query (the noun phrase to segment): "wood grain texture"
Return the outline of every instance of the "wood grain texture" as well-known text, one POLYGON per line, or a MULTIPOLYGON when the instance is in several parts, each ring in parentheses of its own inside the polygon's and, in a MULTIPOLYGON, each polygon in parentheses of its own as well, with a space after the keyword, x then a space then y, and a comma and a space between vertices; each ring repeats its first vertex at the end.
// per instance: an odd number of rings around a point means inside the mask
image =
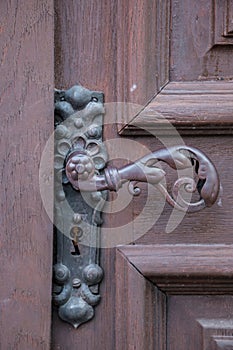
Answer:
MULTIPOLYGON (((138 112, 144 108, 169 80, 169 45, 170 9, 170 0, 162 1, 153 0, 145 2, 139 1, 117 1, 117 17, 118 23, 117 38, 116 97, 115 101, 122 102, 133 103, 137 105, 138 112)), ((119 133, 125 126, 125 124, 135 116, 126 109, 122 111, 119 108, 116 116, 119 133)))
POLYGON ((233 35, 233 24, 232 20, 233 16, 233 4, 231 0, 227 0, 225 3, 224 16, 224 36, 228 36, 232 37, 233 35))
POLYGON ((203 0, 194 1, 178 0, 172 1, 171 15, 172 17, 171 45, 170 56, 171 60, 170 71, 170 81, 182 81, 220 79, 232 79, 233 77, 231 68, 233 56, 233 41, 232 37, 224 37, 224 23, 227 17, 226 0, 221 1, 203 0))
MULTIPOLYGON (((221 187, 219 198, 214 206, 195 213, 183 215, 181 212, 174 210, 168 205, 164 205, 163 198, 157 198, 153 193, 151 203, 147 208, 148 212, 147 214, 152 220, 151 229, 136 242, 139 244, 157 244, 190 243, 197 244, 220 243, 233 244, 231 232, 231 228, 233 224, 232 209, 232 203, 233 197, 231 189, 232 187, 232 172, 233 156, 232 152, 233 142, 232 136, 223 136, 191 137, 183 137, 183 142, 187 145, 193 147, 197 147, 203 151, 213 162, 216 166, 220 177, 221 187), (155 214, 161 204, 163 210, 158 220, 155 214), (169 221, 171 230, 169 234, 167 230, 169 221)), ((164 145, 177 145, 180 141, 179 139, 166 137, 158 139, 150 137, 136 139, 153 150, 164 147, 164 145)), ((147 199, 148 193, 143 189, 141 195, 134 200, 133 205, 133 219, 140 214, 147 199)), ((164 168, 167 174, 167 187, 171 186, 176 176, 170 169, 164 168)))
POLYGON ((93 90, 99 89, 105 92, 106 101, 120 102, 124 101, 138 103, 143 105, 155 95, 168 80, 168 42, 167 38, 169 27, 169 0, 161 2, 153 1, 145 2, 125 1, 121 0, 113 1, 102 1, 97 4, 93 1, 61 1, 55 3, 56 27, 55 33, 56 81, 57 88, 67 88, 78 82, 83 85, 93 90), (146 39, 150 37, 150 43, 146 39))
POLYGON ((173 294, 216 294, 233 293, 233 288, 232 278, 233 274, 233 259, 232 255, 233 249, 233 245, 188 245, 182 245, 175 244, 171 245, 137 245, 121 247, 120 250, 131 264, 145 277, 156 284, 160 290, 173 294))
MULTIPOLYGON (((110 102, 115 100, 116 72, 115 68, 116 62, 116 49, 115 44, 117 27, 115 23, 116 19, 116 2, 107 0, 97 2, 92 0, 88 1, 61 0, 55 2, 55 83, 57 88, 68 88, 78 82, 91 90, 104 91, 105 95, 105 101, 110 102)), ((105 270, 104 278, 100 286, 100 294, 102 298, 100 303, 95 309, 95 316, 93 320, 83 325, 77 330, 59 319, 57 315, 57 309, 53 312, 52 335, 52 349, 57 350, 69 350, 77 347, 81 350, 94 350, 111 349, 115 338, 115 316, 112 310, 115 310, 115 257, 113 249, 103 249, 100 254, 101 266, 105 270)), ((116 135, 115 128, 111 125, 105 127, 105 137, 111 138, 111 135, 116 135)), ((111 224, 107 218, 106 225, 111 224)))
POLYGON ((116 87, 117 91, 117 101, 123 102, 131 102, 143 105, 153 98, 158 91, 165 85, 168 80, 169 56, 169 43, 167 39, 169 31, 170 11, 170 0, 160 1, 127 1, 117 0, 117 39, 116 43, 117 51, 117 83, 116 87))
POLYGON ((231 0, 223 0, 225 1, 218 0, 214 0, 213 3, 213 11, 214 9, 212 16, 213 16, 212 37, 213 46, 216 45, 231 45, 233 44, 232 35, 232 12, 233 8, 231 0))
MULTIPOLYGON (((165 37, 170 44, 169 49, 169 67, 167 67, 167 59, 161 60, 161 64, 168 69, 169 84, 156 90, 156 94, 151 101, 145 92, 140 91, 141 101, 136 98, 130 100, 130 102, 139 103, 142 107, 137 109, 135 114, 125 112, 117 114, 117 120, 120 125, 119 129, 120 135, 147 135, 151 132, 158 134, 167 134, 172 132, 168 125, 170 123, 182 134, 223 134, 232 133, 232 82, 233 77, 231 69, 233 57, 233 39, 229 27, 232 15, 232 7, 231 2, 218 0, 180 1, 172 0, 171 5, 171 31, 165 37), (142 96, 145 96, 144 102, 142 96)), ((136 76, 143 81, 143 70, 136 76)), ((166 16, 161 16, 163 23, 167 23, 166 16)), ((130 75, 130 69, 124 74, 130 75)), ((158 74, 162 73, 162 67, 158 74)), ((155 1, 157 5, 161 2, 155 1)))
POLYGON ((169 296, 167 304, 168 316, 167 322, 168 350, 187 350, 185 349, 194 350, 200 349, 203 350, 219 350, 221 349, 228 350, 232 348, 232 340, 233 322, 232 318, 233 308, 233 296, 200 296, 183 296, 169 296))
POLYGON ((114 68, 116 63, 116 1, 112 1, 104 0, 97 3, 93 0, 85 1, 66 0, 55 1, 55 84, 56 88, 66 89, 78 83, 92 90, 105 91, 105 97, 107 101, 114 101, 114 89, 116 82, 116 72, 114 68))
POLYGON ((116 322, 115 349, 136 349, 138 350, 151 349, 166 350, 166 296, 162 293, 148 281, 144 277, 130 262, 127 255, 124 255, 125 251, 120 248, 116 252, 116 322))
MULTIPOLYGON (((212 288, 217 281, 228 280, 232 284, 232 252, 233 246, 221 245, 159 245, 149 246, 136 245, 119 247, 117 252, 116 267, 118 291, 116 300, 119 310, 119 321, 116 323, 123 327, 123 337, 119 336, 119 348, 127 348, 129 336, 134 333, 135 329, 142 335, 147 332, 137 329, 139 322, 133 322, 144 315, 144 302, 149 309, 144 320, 151 316, 155 307, 157 318, 153 323, 160 322, 160 329, 156 329, 156 336, 161 340, 155 345, 154 349, 197 349, 210 350, 215 349, 215 344, 232 344, 232 295, 218 295, 225 292, 223 283, 218 285, 218 291, 213 289, 212 294, 218 294, 214 296, 209 292, 206 296, 205 282, 212 279, 212 288), (150 281, 167 293, 160 293, 160 298, 156 301, 147 296, 143 296, 142 292, 146 293, 147 288, 142 286, 150 281), (189 295, 185 295, 186 279, 191 279, 192 287, 189 291, 189 295), (215 275, 208 275, 208 269, 213 271, 216 267, 215 275), (180 286, 177 286, 174 277, 180 280, 180 286), (202 282, 198 281, 197 277, 203 276, 202 282), (137 309, 137 316, 129 317, 134 314, 137 309), (142 285, 139 293, 137 287, 142 285), (177 287, 172 290, 171 285, 177 287), (123 294, 118 289, 124 290, 123 294), (168 317, 166 321, 165 314, 168 317)), ((138 349, 150 348, 146 342, 144 348, 139 341, 133 348, 138 349)), ((151 322, 148 327, 150 331, 151 322)), ((130 345, 135 343, 131 341, 130 345)))
POLYGON ((132 121, 125 119, 125 125, 128 125, 120 132, 125 135, 133 134, 138 135, 146 135, 151 132, 159 135, 173 133, 173 129, 169 125, 173 125, 180 134, 232 134, 233 130, 233 106, 232 102, 233 94, 233 82, 221 82, 212 81, 208 82, 171 82, 146 106, 144 110, 140 112, 136 118, 132 121))
POLYGON ((39 170, 40 158, 47 139, 53 130, 53 4, 51 0, 13 1, 0 2, 0 66, 1 70, 0 101, 1 116, 0 139, 0 158, 1 166, 0 177, 1 189, 0 204, 1 208, 0 257, 0 272, 2 280, 0 291, 0 349, 45 349, 50 349, 51 295, 52 226, 44 210, 40 196, 39 183, 39 170))
MULTIPOLYGON (((149 71, 153 74, 159 71, 156 66, 153 71, 143 65, 148 59, 151 63, 155 62, 155 57, 127 57, 127 52, 141 52, 145 49, 153 56, 154 41, 151 45, 146 34, 149 30, 146 23, 147 18, 143 18, 148 12, 151 6, 155 9, 159 2, 163 7, 169 2, 153 1, 148 5, 143 2, 137 2, 138 13, 132 2, 110 1, 102 1, 97 4, 91 1, 61 1, 56 2, 56 83, 57 87, 66 88, 78 81, 89 88, 104 91, 107 102, 116 101, 116 96, 129 96, 130 102, 135 102, 137 97, 148 104, 147 86, 138 94, 139 90, 129 91, 133 85, 134 71, 142 75, 135 77, 144 84, 149 71), (115 43, 119 41, 123 43, 123 48, 115 43), (117 14, 124 14, 125 18, 119 18, 117 14), (138 43, 138 39, 146 41, 138 43), (126 33, 124 38, 122 33, 126 33)), ((153 287, 118 251, 116 256, 117 262, 115 267, 114 249, 102 249, 101 254, 101 265, 105 271, 105 276, 100 288, 102 299, 100 304, 96 309, 95 319, 81 326, 78 331, 61 321, 54 311, 53 334, 53 349, 70 349, 78 347, 83 350, 121 349, 119 344, 135 344, 132 334, 134 334, 133 324, 137 330, 142 329, 149 334, 155 333, 157 338, 151 338, 152 344, 156 344, 158 349, 165 350, 165 298, 164 293, 152 291, 153 287), (156 307, 155 315, 161 323, 156 321, 154 329, 145 330, 147 316, 150 321, 154 316, 154 307, 156 307), (131 312, 138 322, 130 325, 131 312), (143 297, 148 297, 149 305, 144 302, 143 297), (124 325, 131 333, 125 332, 124 325)), ((178 226, 176 225, 180 218, 180 213, 176 212, 173 217, 174 231, 167 233, 166 228, 168 221, 171 217, 172 210, 167 204, 158 220, 154 220, 152 226, 136 243, 145 245, 158 244, 233 244, 231 229, 233 223, 232 208, 232 171, 231 166, 233 159, 232 152, 233 142, 230 136, 207 136, 185 137, 184 142, 191 146, 200 148, 213 160, 219 170, 223 190, 218 201, 214 207, 195 214, 185 216, 178 226)), ((104 216, 104 228, 117 227, 139 216, 147 199, 147 191, 142 191, 141 195, 134 198, 126 209, 104 216)), ((172 138, 137 137, 136 141, 152 150, 176 143, 172 138)), ((153 194, 150 206, 142 222, 155 217, 155 212, 163 203, 153 194)), ((124 148, 123 138, 118 137, 116 126, 105 126, 105 139, 119 138, 124 148)), ((141 234, 132 223, 132 236, 137 237, 141 234)), ((135 334, 139 344, 149 344, 142 334, 142 340, 135 334)), ((123 159, 117 159, 112 162, 120 166, 123 159)), ((154 90, 156 92, 157 81, 161 78, 155 77, 154 90)), ((162 37, 166 42, 164 48, 169 44, 169 38, 162 37)), ((167 179, 170 186, 173 175, 167 179)), ((148 86, 152 86, 153 82, 149 79, 148 86)), ((124 122, 119 114, 119 123, 124 122)), ((166 71, 161 65, 160 71, 166 71)), ((165 15, 159 17, 166 20, 165 15)), ((152 17, 149 13, 149 23, 152 17)), ((184 21, 185 16, 179 16, 184 21)), ((126 157, 123 151, 122 158, 126 157)), ((231 96, 231 92, 227 96, 231 96)))

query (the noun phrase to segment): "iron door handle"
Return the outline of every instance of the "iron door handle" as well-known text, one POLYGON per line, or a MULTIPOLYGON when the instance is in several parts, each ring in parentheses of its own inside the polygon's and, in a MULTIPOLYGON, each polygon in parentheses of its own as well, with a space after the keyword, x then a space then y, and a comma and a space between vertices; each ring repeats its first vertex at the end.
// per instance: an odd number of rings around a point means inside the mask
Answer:
MULTIPOLYGON (((134 183, 145 182, 156 186, 161 193, 165 195, 167 202, 178 210, 187 211, 193 210, 196 211, 206 207, 211 207, 215 202, 218 196, 219 190, 219 177, 214 165, 206 155, 196 148, 184 146, 178 146, 165 149, 161 149, 143 157, 134 163, 118 169, 116 167, 108 166, 104 169, 104 173, 100 175, 96 175, 94 162, 89 158, 88 168, 83 178, 86 156, 80 151, 75 150, 71 152, 67 158, 65 170, 66 170, 66 175, 73 188, 79 191, 99 191, 108 190, 117 192, 125 182, 134 183), (166 174, 162 169, 155 165, 161 161, 167 163, 171 168, 179 170, 194 166, 198 179, 197 185, 192 179, 185 178, 174 183, 173 198, 167 191, 161 183, 166 174), (181 200, 179 202, 178 190, 181 185, 186 185, 186 189, 193 192, 196 190, 200 193, 200 200, 195 203, 187 203, 181 200), (174 197, 178 198, 175 201, 174 197)), ((137 187, 130 186, 132 195, 139 195, 141 190, 137 187)))
POLYGON ((137 184, 141 182, 152 184, 163 195, 168 203, 175 208, 182 211, 196 211, 213 205, 218 197, 220 185, 219 177, 215 166, 205 154, 196 148, 185 146, 179 146, 161 149, 142 157, 135 162, 119 168, 107 164, 108 154, 102 139, 102 128, 104 112, 103 93, 88 90, 78 85, 68 90, 55 90, 55 97, 55 208, 56 244, 57 248, 54 269, 54 282, 53 299, 62 320, 70 322, 75 328, 94 317, 94 307, 100 300, 98 289, 99 284, 104 274, 99 264, 100 228, 102 222, 101 212, 106 196, 106 191, 118 191, 124 183, 128 183, 128 190, 133 195, 140 195, 140 190, 137 184), (186 169, 193 169, 197 179, 184 177, 177 179, 170 195, 163 182, 166 175, 165 171, 158 165, 162 162, 166 163, 169 167, 177 170, 186 169), (180 194, 181 186, 189 193, 198 192, 198 200, 193 203, 185 200, 180 194), (82 197, 81 193, 85 193, 88 199, 88 203, 82 197))

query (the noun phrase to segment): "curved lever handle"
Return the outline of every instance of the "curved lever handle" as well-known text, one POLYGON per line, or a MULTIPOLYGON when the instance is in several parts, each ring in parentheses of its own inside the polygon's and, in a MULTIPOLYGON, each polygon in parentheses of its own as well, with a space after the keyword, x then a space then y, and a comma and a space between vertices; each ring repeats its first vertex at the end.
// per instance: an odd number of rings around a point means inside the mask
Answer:
POLYGON ((87 191, 101 191, 105 190, 116 191, 126 182, 130 184, 129 189, 132 194, 137 195, 141 192, 138 187, 134 187, 133 183, 144 182, 154 185, 165 197, 168 203, 180 210, 199 210, 206 206, 209 207, 214 204, 218 196, 220 186, 219 177, 215 167, 208 157, 202 152, 195 148, 184 146, 179 146, 166 149, 162 149, 154 152, 143 157, 132 164, 123 167, 119 169, 108 165, 104 170, 104 174, 100 175, 96 175, 95 170, 95 166, 91 158, 84 152, 80 151, 73 151, 68 157, 66 163, 66 175, 69 181, 76 190, 87 191), (162 182, 166 174, 162 169, 155 165, 161 161, 166 163, 172 168, 178 170, 194 167, 198 179, 196 184, 192 178, 181 178, 176 181, 173 187, 172 196, 168 193, 162 182), (200 201, 193 203, 188 203, 179 195, 179 190, 183 185, 188 192, 198 191, 200 195, 200 201))

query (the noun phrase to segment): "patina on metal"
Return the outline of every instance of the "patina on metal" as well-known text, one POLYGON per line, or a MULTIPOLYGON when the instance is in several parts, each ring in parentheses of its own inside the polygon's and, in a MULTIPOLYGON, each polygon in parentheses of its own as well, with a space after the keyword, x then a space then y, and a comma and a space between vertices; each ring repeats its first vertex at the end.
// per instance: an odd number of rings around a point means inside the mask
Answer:
POLYGON ((91 170, 97 174, 104 168, 107 160, 107 154, 102 141, 102 129, 104 109, 103 104, 103 94, 99 92, 92 92, 78 85, 68 90, 55 90, 55 142, 54 146, 55 198, 54 218, 56 230, 55 235, 54 273, 53 296, 54 303, 58 308, 58 312, 61 319, 70 323, 76 328, 83 323, 91 319, 94 315, 94 306, 98 304, 100 300, 98 285, 103 277, 103 271, 99 265, 99 246, 102 202, 107 193, 94 191, 87 193, 87 200, 84 200, 79 192, 73 188, 66 177, 65 168, 67 156, 75 151, 79 153, 79 157, 82 161, 78 162, 76 169, 84 181, 91 170), (88 237, 90 244, 83 244, 84 237, 86 242, 88 237), (89 223, 92 230, 86 229, 89 223))
POLYGON ((98 191, 108 190, 113 191, 118 191, 125 182, 129 182, 129 190, 132 194, 136 195, 140 194, 140 189, 135 185, 140 182, 145 182, 154 185, 165 197, 168 203, 177 209, 184 211, 199 210, 206 206, 209 207, 213 205, 218 197, 219 189, 219 178, 215 167, 208 157, 202 152, 196 148, 184 146, 178 146, 159 150, 145 156, 134 163, 123 167, 119 169, 111 166, 106 167, 103 174, 97 176, 94 172, 94 164, 90 163, 89 172, 84 179, 75 162, 81 165, 83 163, 82 156, 79 151, 74 152, 69 155, 66 166, 66 175, 70 182, 76 190, 89 191, 97 190, 98 191), (161 168, 155 165, 160 162, 165 162, 172 168, 178 170, 194 167, 198 178, 196 184, 192 178, 184 177, 177 180, 173 186, 172 195, 170 195, 164 185, 162 184, 166 174, 161 168), (200 195, 200 199, 196 202, 190 204, 181 198, 179 189, 185 185, 187 191, 193 192, 198 191, 200 195))
POLYGON ((100 300, 98 286, 103 276, 103 271, 99 265, 100 227, 102 222, 101 213, 106 197, 106 191, 117 191, 128 181, 128 190, 133 195, 140 195, 140 189, 138 183, 145 182, 155 186, 164 196, 167 202, 176 209, 183 211, 196 211, 214 204, 218 196, 220 185, 219 178, 215 166, 205 154, 196 148, 184 146, 179 146, 158 150, 147 155, 138 160, 119 169, 113 166, 107 165, 108 156, 102 140, 102 130, 104 110, 102 93, 90 91, 78 85, 68 90, 55 90, 55 97, 55 224, 58 228, 56 234, 57 240, 54 271, 54 302, 58 307, 59 316, 65 321, 70 322, 75 328, 94 317, 94 307, 100 300), (160 165, 162 161, 172 168, 177 170, 193 168, 196 178, 186 176, 178 178, 175 182, 170 194, 164 184, 166 174, 160 165), (186 201, 181 194, 181 188, 190 193, 198 192, 195 202, 186 201), (81 196, 85 192, 85 199, 81 196), (73 210, 67 210, 69 206, 73 210))

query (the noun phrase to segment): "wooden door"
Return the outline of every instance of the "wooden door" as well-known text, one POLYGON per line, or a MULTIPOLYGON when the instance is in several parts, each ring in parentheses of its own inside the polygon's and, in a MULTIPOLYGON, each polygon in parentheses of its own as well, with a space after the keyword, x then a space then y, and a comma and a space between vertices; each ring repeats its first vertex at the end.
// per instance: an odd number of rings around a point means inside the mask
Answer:
MULTIPOLYGON (((104 91, 106 102, 124 101, 142 105, 137 114, 116 114, 117 127, 105 126, 105 139, 119 137, 123 144, 126 136, 153 150, 162 147, 159 137, 153 137, 148 133, 161 134, 166 144, 166 125, 164 118, 174 125, 187 145, 201 148, 215 163, 221 178, 221 194, 215 206, 200 212, 185 216, 181 223, 170 233, 165 232, 172 210, 166 205, 159 219, 151 229, 133 244, 111 249, 102 249, 101 255, 105 278, 101 286, 102 302, 96 309, 95 318, 75 331, 60 321, 55 313, 53 327, 53 349, 66 349, 78 346, 82 349, 190 349, 233 349, 232 308, 232 239, 231 230, 232 210, 231 171, 232 153, 232 66, 233 58, 232 17, 233 1, 180 1, 100 1, 98 5, 91 1, 61 1, 56 3, 56 84, 58 88, 71 86, 78 81, 89 88, 104 91)), ((120 223, 133 221, 141 212, 146 200, 147 193, 142 191, 141 195, 133 200, 125 210, 118 213, 105 215, 105 227, 118 227, 120 223)), ((152 216, 158 199, 156 195, 149 209, 152 216)))
MULTIPOLYGON (((233 245, 231 232, 232 220, 232 87, 232 1, 226 0, 192 0, 139 1, 107 0, 51 1, 25 0, 1 2, 1 62, 2 82, 1 107, 3 118, 1 131, 2 201, 1 261, 3 285, 1 289, 1 332, 0 343, 2 349, 127 349, 191 350, 233 349, 232 288, 233 264, 232 257, 233 245), (218 167, 221 183, 221 194, 214 207, 187 216, 168 234, 167 225, 171 215, 171 208, 166 206, 156 223, 141 237, 130 244, 101 250, 101 265, 106 273, 100 289, 102 302, 96 307, 94 319, 77 329, 60 320, 54 309, 51 330, 50 321, 52 246, 52 227, 47 218, 39 195, 38 178, 39 161, 46 141, 52 131, 53 120, 53 75, 56 88, 67 88, 78 82, 91 89, 105 92, 105 102, 125 101, 141 105, 137 114, 116 114, 116 126, 105 126, 105 139, 118 138, 122 143, 126 136, 153 150, 161 148, 161 141, 149 133, 162 134, 164 142, 171 140, 171 135, 166 135, 165 118, 174 125, 187 145, 197 147, 206 153, 218 167), (53 63, 53 46, 55 50, 55 58, 53 63)), ((104 228, 115 227, 120 223, 131 222, 141 213, 148 194, 142 190, 140 197, 134 198, 123 212, 105 215, 104 228)), ((156 195, 148 211, 153 214, 158 199, 156 195)), ((132 226, 132 235, 137 235, 132 226)))

